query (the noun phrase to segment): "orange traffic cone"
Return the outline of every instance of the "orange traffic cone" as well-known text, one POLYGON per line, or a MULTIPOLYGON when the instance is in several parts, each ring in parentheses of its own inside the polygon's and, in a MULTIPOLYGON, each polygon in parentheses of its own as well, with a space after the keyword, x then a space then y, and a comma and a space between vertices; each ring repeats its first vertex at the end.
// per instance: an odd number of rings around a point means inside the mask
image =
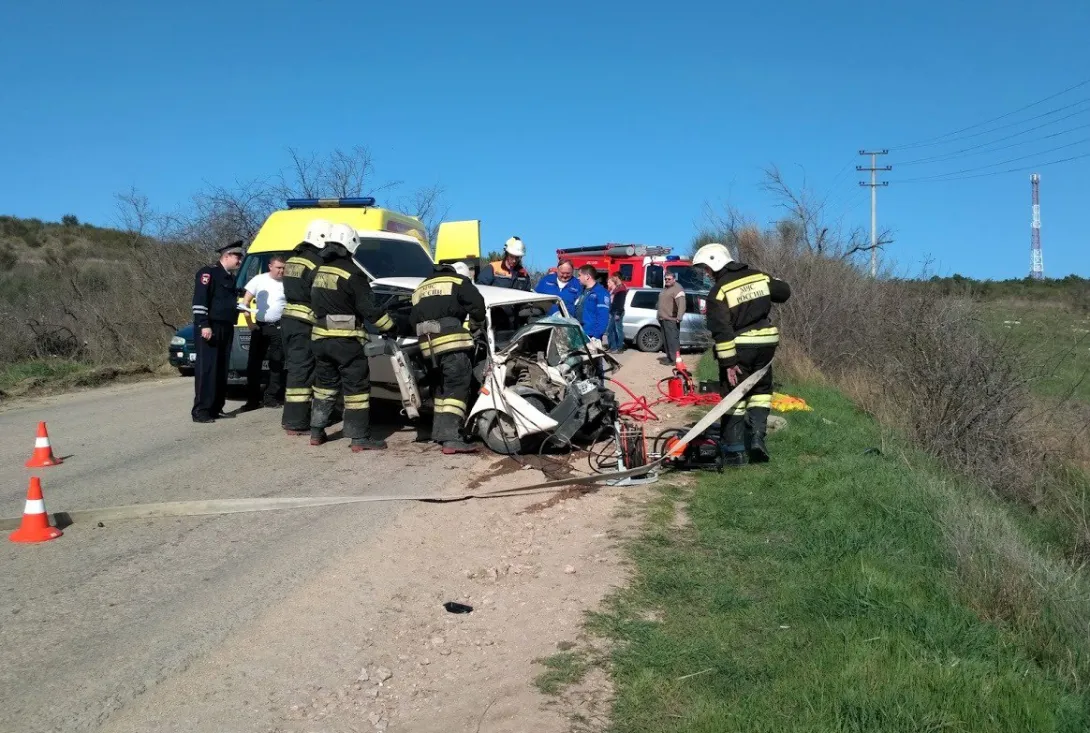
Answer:
POLYGON ((9 536, 10 541, 20 543, 32 543, 48 541, 62 536, 62 530, 50 526, 48 516, 46 512, 39 478, 31 477, 24 512, 20 527, 9 536))
POLYGON ((39 422, 34 451, 31 458, 26 462, 25 466, 29 468, 38 468, 61 464, 63 460, 54 456, 52 451, 48 436, 45 421, 39 422))

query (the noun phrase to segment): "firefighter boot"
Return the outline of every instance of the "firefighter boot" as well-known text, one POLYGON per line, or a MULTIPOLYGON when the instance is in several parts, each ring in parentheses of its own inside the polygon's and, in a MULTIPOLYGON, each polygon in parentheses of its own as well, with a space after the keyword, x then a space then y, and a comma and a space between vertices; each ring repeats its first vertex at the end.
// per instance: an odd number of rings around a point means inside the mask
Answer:
POLYGON ((723 465, 727 467, 743 466, 747 463, 745 445, 745 419, 743 415, 729 415, 724 418, 721 428, 720 449, 723 465))
POLYGON ((319 446, 323 444, 327 441, 325 430, 329 423, 330 415, 333 409, 333 404, 332 400, 316 399, 312 401, 311 417, 310 444, 313 446, 319 446))
POLYGON ((769 410, 762 408, 751 408, 747 410, 746 421, 747 432, 749 433, 747 442, 750 463, 765 463, 771 460, 765 443, 769 410))
MULTIPOLYGON (((370 428, 370 408, 364 409, 353 408, 344 410, 344 435, 350 439, 350 448, 352 452, 359 452, 371 450, 381 450, 388 446, 384 440, 373 438, 370 428)), ((357 401, 359 397, 352 397, 348 400, 357 401)))
POLYGON ((450 440, 442 442, 442 453, 447 455, 477 453, 477 447, 463 440, 458 440, 450 440))

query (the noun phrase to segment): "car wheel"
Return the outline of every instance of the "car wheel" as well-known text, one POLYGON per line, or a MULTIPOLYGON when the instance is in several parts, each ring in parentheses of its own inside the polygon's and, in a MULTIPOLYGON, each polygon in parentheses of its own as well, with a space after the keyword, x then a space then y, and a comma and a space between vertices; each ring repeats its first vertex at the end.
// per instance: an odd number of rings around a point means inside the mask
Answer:
POLYGON ((636 344, 640 351, 647 352, 657 352, 662 350, 663 344, 663 336, 660 328, 653 326, 646 326, 638 332, 635 340, 636 344))
POLYGON ((478 434, 486 444, 491 451, 502 455, 515 455, 521 452, 522 446, 514 424, 511 418, 496 411, 491 410, 481 414, 478 424, 478 434))
POLYGON ((180 376, 185 377, 190 377, 194 375, 194 369, 186 367, 179 367, 178 370, 180 376))

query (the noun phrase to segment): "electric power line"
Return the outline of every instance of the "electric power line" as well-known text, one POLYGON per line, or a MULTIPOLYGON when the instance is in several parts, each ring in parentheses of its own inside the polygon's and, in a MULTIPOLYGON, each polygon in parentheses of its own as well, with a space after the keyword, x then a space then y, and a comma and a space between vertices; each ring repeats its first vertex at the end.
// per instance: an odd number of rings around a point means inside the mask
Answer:
MULTIPOLYGON (((922 144, 916 147, 926 147, 936 145, 942 145, 963 140, 967 140, 1025 124, 1029 122, 1056 114, 1081 105, 1090 102, 1090 97, 1069 105, 1019 121, 995 127, 988 130, 950 138, 941 142, 922 144)), ((1019 132, 1005 138, 1000 138, 992 142, 1019 136, 1049 126, 1078 115, 1088 113, 1090 109, 1083 109, 1019 132)))
POLYGON ((927 180, 944 179, 950 176, 957 176, 991 168, 1023 160, 1027 160, 1038 156, 1079 145, 1090 141, 1090 137, 1062 145, 1040 151, 1027 155, 1017 157, 993 163, 952 172, 908 179, 902 182, 927 180))
POLYGON ((940 183, 950 181, 958 181, 1021 172, 1029 171, 1082 159, 1090 157, 1090 152, 1080 154, 1060 159, 1027 166, 985 173, 979 173, 971 175, 949 178, 926 178, 907 179, 896 182, 898 183, 940 183))
POLYGON ((938 162, 994 152, 1054 138, 1082 129, 1090 128, 1090 122, 1054 133, 1017 142, 977 152, 969 152, 984 148, 999 142, 1020 136, 1021 132, 991 141, 948 153, 899 163, 900 166, 924 164, 938 162))
POLYGON ((1074 90, 1090 84, 1090 79, 1086 79, 1066 89, 1002 115, 950 132, 937 136, 889 148, 893 150, 901 150, 935 144, 940 141, 1012 116, 1056 98, 1074 90))

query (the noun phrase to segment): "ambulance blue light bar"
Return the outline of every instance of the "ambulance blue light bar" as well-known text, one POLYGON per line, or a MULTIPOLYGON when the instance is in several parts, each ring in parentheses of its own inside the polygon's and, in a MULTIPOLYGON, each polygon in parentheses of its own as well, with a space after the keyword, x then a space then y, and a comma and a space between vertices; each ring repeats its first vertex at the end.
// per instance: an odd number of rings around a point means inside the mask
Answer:
POLYGON ((682 258, 678 255, 668 255, 670 256, 666 256, 666 261, 678 261, 682 258))
POLYGON ((374 206, 376 201, 373 197, 354 197, 350 198, 309 198, 287 199, 287 209, 312 208, 364 208, 374 206))

